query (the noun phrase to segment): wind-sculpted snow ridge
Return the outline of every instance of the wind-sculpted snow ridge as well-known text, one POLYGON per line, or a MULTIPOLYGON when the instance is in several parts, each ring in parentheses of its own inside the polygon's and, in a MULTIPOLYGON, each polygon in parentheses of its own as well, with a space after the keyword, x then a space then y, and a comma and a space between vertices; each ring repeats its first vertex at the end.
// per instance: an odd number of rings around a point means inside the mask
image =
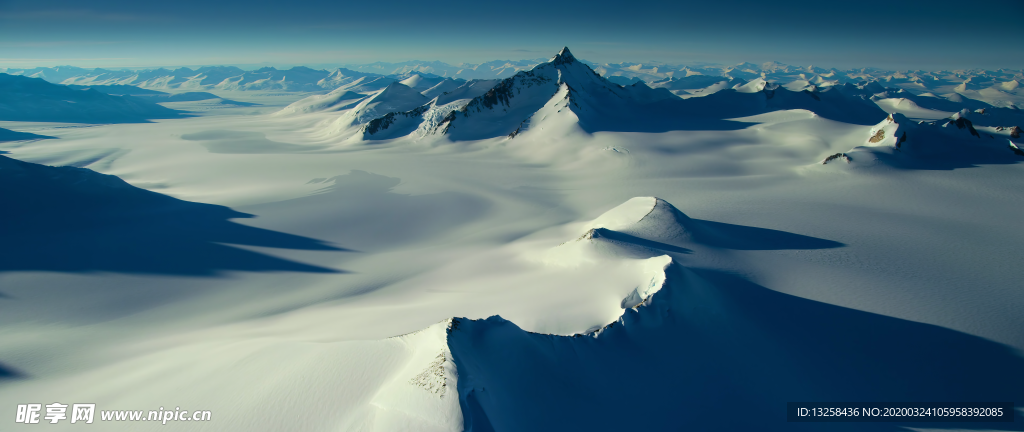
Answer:
POLYGON ((647 282, 631 291, 619 302, 622 309, 634 308, 647 303, 653 294, 660 290, 664 283, 664 270, 673 260, 670 254, 689 254, 690 250, 680 246, 697 242, 698 237, 707 235, 706 229, 667 202, 655 197, 636 197, 605 213, 585 226, 586 231, 577 238, 566 242, 548 251, 544 256, 544 261, 547 265, 577 267, 584 264, 592 264, 611 259, 616 260, 627 259, 644 261, 642 272, 647 275, 647 282))
MULTIPOLYGON (((274 115, 305 114, 319 112, 334 112, 354 108, 358 103, 378 94, 392 85, 398 83, 396 79, 384 77, 364 75, 354 79, 344 80, 336 80, 332 85, 337 85, 331 92, 325 95, 313 95, 297 101, 279 111, 274 115)), ((388 97, 386 94, 380 96, 376 102, 380 102, 380 98, 388 97)), ((416 97, 407 95, 407 97, 416 97)))
MULTIPOLYGON (((526 331, 498 315, 485 319, 452 318, 446 339, 456 369, 458 394, 465 431, 523 430, 557 431, 566 430, 820 430, 820 425, 786 422, 785 402, 796 400, 930 400, 992 398, 1019 400, 1024 393, 1023 361, 1010 347, 947 329, 811 301, 769 290, 732 273, 685 265, 678 258, 690 252, 681 246, 710 246, 740 242, 708 222, 691 219, 664 200, 638 196, 584 225, 586 233, 551 250, 550 263, 566 266, 584 255, 603 261, 645 259, 653 276, 649 285, 639 286, 621 301, 622 315, 605 326, 582 333, 564 336, 526 331), (949 380, 935 381, 934 372, 953 373, 949 380), (969 376, 954 373, 967 366, 976 367, 969 376), (812 376, 816 386, 797 385, 812 376), (730 415, 741 405, 745 415, 730 415)), ((902 428, 884 423, 859 423, 858 430, 896 432, 902 428)))
MULTIPOLYGON (((462 109, 475 97, 487 91, 494 84, 495 80, 474 80, 462 84, 449 91, 443 92, 432 99, 426 104, 407 111, 393 111, 363 124, 360 137, 365 140, 379 140, 400 137, 415 133, 420 137, 434 133, 444 124, 452 113, 462 109)), ((436 88, 445 85, 449 80, 420 93, 426 97, 435 93, 436 88)))
MULTIPOLYGON (((1014 157, 1015 139, 1020 137, 1017 127, 976 127, 972 119, 984 114, 964 110, 947 118, 934 121, 914 121, 899 113, 891 114, 870 129, 862 145, 841 154, 853 166, 870 166, 880 164, 911 168, 948 168, 959 165, 985 163, 1013 163, 1020 160, 1014 157), (1009 139, 1009 150, 1006 146, 1009 139)), ((822 164, 827 164, 832 159, 826 159, 822 164)))
POLYGON ((345 68, 339 68, 330 72, 328 76, 317 81, 317 86, 326 89, 336 89, 344 87, 350 89, 359 85, 358 83, 365 84, 381 77, 380 75, 376 74, 353 71, 345 68))
MULTIPOLYGON (((452 350, 451 340, 466 330, 462 326, 474 327, 478 323, 507 322, 497 316, 484 321, 450 318, 417 332, 391 338, 405 344, 409 359, 403 368, 391 374, 392 378, 376 393, 371 403, 383 410, 377 417, 374 430, 386 430, 407 424, 429 424, 431 430, 472 430, 469 423, 463 424, 464 417, 474 413, 467 413, 466 399, 457 354, 452 350)), ((662 241, 681 241, 687 228, 679 224, 692 222, 667 202, 653 197, 634 198, 585 225, 591 227, 585 236, 557 247, 553 251, 561 249, 566 254, 589 254, 571 245, 608 241, 602 237, 591 235, 597 230, 610 234, 612 229, 620 230, 611 242, 617 243, 593 258, 605 260, 609 263, 620 261, 636 261, 642 264, 645 275, 643 284, 622 293, 622 298, 612 306, 620 311, 616 317, 583 333, 576 333, 573 337, 586 336, 590 339, 603 340, 602 334, 609 329, 635 319, 631 314, 650 306, 653 296, 666 284, 665 272, 673 258, 657 250, 657 242, 627 234, 631 233, 662 241), (620 253, 631 248, 646 249, 649 253, 638 255, 620 253)), ((547 263, 559 267, 570 263, 562 261, 547 263)), ((668 250, 680 250, 663 244, 668 250)), ((478 417, 476 425, 478 431, 480 426, 478 417)))
POLYGON ((362 125, 393 112, 402 112, 419 107, 428 102, 427 98, 418 92, 398 82, 393 82, 385 88, 374 95, 361 101, 350 110, 346 112, 333 123, 332 128, 341 132, 351 126, 362 125))
POLYGON ((393 430, 424 430, 460 432, 463 422, 457 390, 458 373, 446 340, 454 323, 452 319, 446 319, 423 330, 392 338, 404 345, 409 357, 404 367, 394 372, 390 382, 384 384, 369 403, 380 410, 372 422, 372 430, 384 431, 393 430))
POLYGON ((595 253, 599 255, 624 256, 649 258, 654 254, 669 252, 688 253, 680 245, 697 242, 708 235, 708 230, 665 201, 654 197, 636 197, 605 213, 585 226, 586 231, 577 239, 564 243, 548 252, 546 262, 558 265, 576 265, 582 261, 592 261, 595 253))
POLYGON ((347 88, 339 88, 325 95, 316 95, 305 98, 295 102, 278 111, 275 115, 303 114, 318 112, 328 112, 345 110, 353 107, 368 96, 348 90, 347 88))
POLYGON ((399 82, 420 92, 424 92, 444 83, 447 83, 456 87, 466 82, 465 80, 442 77, 431 75, 428 76, 424 74, 414 73, 399 82))
POLYGON ((62 85, 53 84, 38 78, 0 74, 0 120, 21 121, 95 123, 130 123, 145 122, 151 119, 161 119, 182 117, 183 113, 142 99, 130 96, 114 96, 91 89, 85 90, 78 90, 62 85))
MULTIPOLYGON (((446 79, 425 90, 421 91, 424 96, 431 98, 449 94, 456 91, 469 83, 470 82, 448 78, 447 78, 446 79)), ((480 81, 478 80, 473 80, 471 82, 480 81)), ((472 97, 476 97, 475 93, 472 97)), ((485 86, 488 88, 491 86, 485 86)))
POLYGON ((363 134, 363 139, 384 139, 409 133, 409 129, 415 129, 419 127, 419 122, 428 111, 434 108, 434 103, 429 103, 408 111, 402 112, 390 112, 382 117, 375 118, 364 125, 362 130, 363 134))
MULTIPOLYGON (((479 332, 493 333, 493 343, 508 345, 512 351, 505 353, 509 360, 535 364, 539 359, 528 358, 537 350, 519 346, 525 339, 540 338, 540 346, 553 346, 581 343, 588 349, 599 347, 610 350, 595 357, 554 361, 620 362, 624 343, 623 338, 646 338, 645 333, 652 331, 663 332, 665 324, 675 321, 674 312, 686 309, 675 303, 664 303, 663 291, 685 289, 696 280, 693 274, 678 264, 676 258, 693 252, 684 246, 734 247, 744 239, 722 232, 710 223, 692 219, 664 200, 654 197, 636 197, 581 225, 582 234, 542 253, 542 264, 553 269, 576 268, 592 269, 619 265, 621 270, 639 271, 638 285, 620 290, 619 296, 610 307, 618 311, 602 324, 565 336, 526 331, 498 316, 482 320, 452 318, 416 333, 399 337, 411 341, 436 340, 438 329, 445 329, 443 350, 435 342, 410 344, 414 359, 398 377, 375 397, 374 404, 426 419, 431 418, 429 413, 444 412, 457 397, 459 416, 445 414, 444 418, 464 420, 455 430, 488 430, 495 407, 481 405, 480 398, 487 398, 490 376, 482 376, 482 367, 486 374, 499 373, 508 366, 503 362, 477 363, 474 357, 492 355, 488 346, 482 353, 473 347, 486 345, 474 339, 479 332), (401 401, 386 404, 378 400, 401 401)), ((601 388, 600 395, 614 403, 630 397, 628 392, 601 388)), ((533 376, 518 375, 513 379, 522 380, 539 389, 547 388, 551 383, 533 376)), ((569 375, 576 388, 590 388, 581 381, 580 371, 569 375)), ((569 354, 564 349, 541 355, 553 360, 569 354)), ((534 429, 557 430, 556 425, 538 424, 534 429)), ((507 390, 502 382, 493 389, 499 392, 507 390)), ((624 371, 618 377, 630 382, 629 374, 624 371)), ((527 373, 547 374, 551 372, 542 370, 527 373)), ((653 352, 645 349, 640 358, 653 352)), ((659 354, 650 360, 663 361, 659 354)))

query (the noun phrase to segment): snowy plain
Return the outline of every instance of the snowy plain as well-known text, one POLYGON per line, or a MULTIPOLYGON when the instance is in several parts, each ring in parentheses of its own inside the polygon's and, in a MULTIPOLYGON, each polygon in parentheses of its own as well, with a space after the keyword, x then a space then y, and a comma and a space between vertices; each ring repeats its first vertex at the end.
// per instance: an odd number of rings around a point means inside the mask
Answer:
MULTIPOLYGON (((374 89, 340 87, 328 94, 214 89, 219 98, 258 105, 195 101, 161 103, 190 115, 141 123, 100 124, 2 121, 4 129, 52 138, 0 141, 0 174, 6 183, 10 219, 0 257, 0 404, 90 402, 102 409, 150 410, 177 406, 214 411, 212 422, 104 423, 103 430, 477 430, 925 430, 936 425, 785 423, 787 401, 1015 401, 1019 420, 985 429, 1024 430, 1024 305, 1021 216, 1024 209, 1024 158, 1011 151, 1010 127, 1019 124, 1016 87, 1007 90, 1007 103, 987 110, 925 108, 929 98, 831 85, 807 90, 813 78, 786 87, 755 76, 729 86, 717 81, 683 99, 670 85, 613 84, 564 50, 548 62, 485 85, 438 91, 415 77, 374 89), (80 167, 72 189, 51 171, 17 163, 80 167), (961 116, 972 119, 979 137, 954 122, 961 116), (75 191, 115 198, 75 201, 75 191)), ((961 93, 981 98, 966 83, 961 93)))

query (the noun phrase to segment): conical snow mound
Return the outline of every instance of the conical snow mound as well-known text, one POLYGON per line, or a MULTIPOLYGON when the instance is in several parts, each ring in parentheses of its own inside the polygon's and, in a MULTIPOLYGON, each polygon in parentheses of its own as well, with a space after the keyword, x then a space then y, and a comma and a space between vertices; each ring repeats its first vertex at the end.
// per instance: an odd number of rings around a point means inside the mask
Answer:
POLYGON ((670 253, 690 253, 689 249, 680 245, 695 243, 698 232, 703 231, 698 222, 688 217, 666 201, 655 197, 636 197, 610 210, 583 226, 582 234, 548 251, 543 258, 546 263, 563 266, 574 266, 626 259, 653 260, 655 267, 663 268, 671 260, 670 253))
POLYGON ((614 231, 638 238, 668 244, 677 244, 683 242, 694 242, 702 230, 698 222, 693 220, 666 201, 656 197, 635 197, 603 214, 589 224, 590 231, 602 229, 614 231))

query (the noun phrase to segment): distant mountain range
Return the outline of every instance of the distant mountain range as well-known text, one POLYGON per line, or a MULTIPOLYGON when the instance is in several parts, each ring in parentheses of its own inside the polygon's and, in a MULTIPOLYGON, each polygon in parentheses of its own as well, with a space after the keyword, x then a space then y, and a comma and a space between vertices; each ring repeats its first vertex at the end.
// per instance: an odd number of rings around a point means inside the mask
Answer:
MULTIPOLYGON (((1024 123, 1024 89, 1020 88, 1024 72, 1007 70, 990 71, 896 72, 866 68, 846 71, 770 63, 723 66, 681 66, 620 63, 600 65, 578 59, 566 48, 547 61, 491 62, 485 64, 452 66, 439 62, 376 63, 326 71, 302 67, 280 70, 268 67, 249 72, 235 67, 214 67, 115 71, 66 67, 8 70, 0 75, 0 120, 114 123, 178 117, 185 113, 157 104, 213 99, 219 96, 202 90, 318 92, 281 110, 278 115, 339 112, 324 131, 347 138, 378 140, 410 135, 445 135, 456 141, 516 136, 534 129, 650 132, 744 127, 736 119, 781 110, 803 109, 830 120, 873 126, 890 113, 901 113, 909 118, 931 120, 945 119, 962 110, 978 111, 972 118, 977 126, 1011 128, 1024 123), (490 79, 465 79, 460 76, 486 76, 490 79)), ((245 104, 221 99, 222 104, 245 104)))
POLYGON ((53 84, 42 79, 4 74, 0 74, 0 120, 19 121, 92 123, 122 123, 143 122, 153 119, 177 118, 183 116, 183 112, 165 107, 141 97, 111 95, 94 89, 78 89, 63 85, 53 84))
MULTIPOLYGON (((348 65, 330 70, 322 70, 299 66, 284 70, 268 67, 255 70, 245 70, 232 66, 209 66, 192 69, 186 67, 131 70, 85 69, 71 66, 25 69, 0 69, 7 74, 41 78, 54 83, 90 86, 130 85, 141 88, 160 90, 239 90, 313 92, 327 92, 347 85, 352 92, 379 91, 395 81, 401 81, 417 76, 428 80, 462 82, 481 79, 504 79, 529 70, 546 61, 541 59, 453 65, 436 61, 418 61, 348 65)), ((717 82, 747 81, 757 78, 785 86, 793 91, 796 87, 814 85, 818 87, 849 83, 880 82, 886 87, 939 95, 962 94, 974 99, 983 100, 994 106, 1024 106, 1024 91, 1019 87, 1024 80, 1024 70, 891 71, 869 68, 843 70, 806 66, 795 66, 772 62, 762 64, 744 63, 733 65, 688 65, 624 63, 600 64, 579 60, 613 83, 629 85, 641 80, 654 88, 665 88, 680 96, 686 97, 717 82)))
MULTIPOLYGON (((942 97, 928 93, 916 94, 898 87, 885 87, 880 80, 840 83, 835 71, 810 77, 803 74, 783 85, 773 81, 764 73, 748 79, 697 74, 691 70, 688 76, 659 79, 648 85, 643 79, 600 75, 597 68, 575 58, 566 47, 549 60, 505 79, 463 81, 415 74, 401 81, 393 80, 380 92, 361 93, 348 90, 362 81, 343 86, 326 95, 315 95, 299 101, 280 111, 279 116, 321 112, 340 112, 337 118, 330 120, 324 131, 347 140, 384 140, 410 135, 444 135, 453 140, 472 140, 505 137, 511 139, 538 129, 548 136, 575 131, 663 132, 673 130, 741 129, 747 125, 737 119, 780 110, 807 110, 822 118, 851 124, 874 125, 892 112, 902 111, 934 119, 946 118, 964 109, 981 110, 974 116, 981 126, 1010 127, 1024 122, 1024 113, 1016 107, 1014 88, 1001 93, 1009 98, 1001 106, 955 93, 942 97)), ((759 70, 787 71, 789 66, 770 63, 759 70)), ((743 64, 733 69, 751 70, 758 66, 743 64)))

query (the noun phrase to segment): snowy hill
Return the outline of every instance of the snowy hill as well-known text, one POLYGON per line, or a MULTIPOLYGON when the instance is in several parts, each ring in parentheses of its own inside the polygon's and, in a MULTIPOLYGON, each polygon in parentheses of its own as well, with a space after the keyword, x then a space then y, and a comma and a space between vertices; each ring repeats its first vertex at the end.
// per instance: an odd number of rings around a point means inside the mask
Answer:
POLYGON ((433 86, 425 90, 420 93, 429 98, 433 98, 453 91, 466 84, 466 81, 452 79, 450 78, 445 78, 444 80, 437 83, 433 86))
POLYGON ((52 84, 41 79, 0 74, 0 120, 22 121, 98 123, 113 123, 142 122, 151 119, 173 118, 180 117, 183 113, 137 98, 108 95, 94 90, 77 90, 61 85, 52 84))
MULTIPOLYGON (((980 365, 993 360, 996 369, 1006 371, 1023 363, 1002 345, 943 329, 834 306, 772 291, 728 272, 683 265, 718 248, 742 247, 744 241, 755 241, 768 248, 783 246, 787 233, 748 233, 721 242, 700 240, 716 224, 688 218, 668 202, 652 197, 638 197, 625 202, 584 226, 592 228, 583 236, 560 245, 576 256, 588 253, 603 260, 598 266, 639 259, 650 262, 650 280, 623 297, 618 318, 589 332, 564 336, 529 332, 499 315, 484 319, 453 318, 447 338, 455 367, 465 430, 519 430, 542 424, 544 430, 668 430, 678 425, 680 413, 685 413, 687 424, 714 429, 730 411, 721 401, 741 401, 751 416, 729 419, 728 425, 749 430, 819 430, 820 425, 787 422, 777 406, 804 396, 819 400, 871 400, 897 393, 909 400, 973 396, 980 397, 995 392, 1013 398, 1021 393, 1013 385, 996 388, 964 376, 935 383, 930 371, 954 371, 967 364, 980 365), (813 345, 805 343, 803 330, 817 335, 848 334, 852 325, 863 336, 813 345), (830 385, 793 388, 809 372, 830 385), (673 245, 695 247, 702 243, 711 249, 688 250, 673 245), (545 392, 535 392, 539 383, 552 383, 545 392), (649 258, 625 251, 647 249, 649 258), (639 416, 623 416, 621 411, 645 413, 639 416), (808 360, 795 367, 792 362, 800 357, 808 360), (912 333, 917 336, 911 344, 905 338, 912 333)), ((797 240, 803 249, 838 247, 819 239, 797 240)), ((989 368, 985 374, 993 379, 1000 374, 989 368)), ((727 229, 716 234, 731 237, 727 229)), ((866 430, 891 430, 885 426, 866 430)), ((1014 382, 1024 379, 1015 373, 1014 382)))
POLYGON ((1014 127, 977 127, 971 119, 981 115, 965 110, 948 118, 935 121, 914 121, 899 113, 893 113, 869 130, 863 145, 842 153, 830 156, 822 163, 829 164, 834 160, 843 160, 853 166, 871 166, 880 164, 910 168, 937 168, 957 166, 970 166, 983 163, 1013 163, 1019 161, 1018 146, 1021 129, 1014 127))
MULTIPOLYGON (((757 62, 737 64, 590 63, 566 49, 538 62, 492 62, 471 71, 501 76, 465 81, 441 62, 378 63, 376 69, 283 70, 222 67, 123 71, 47 68, 33 74, 115 80, 119 74, 157 86, 143 89, 122 83, 75 89, 25 76, 15 77, 40 88, 29 101, 90 106, 83 93, 112 104, 180 100, 225 95, 261 106, 204 110, 205 103, 159 102, 165 107, 196 107, 181 119, 126 124, 0 123, 0 406, 88 402, 100 410, 175 408, 213 411, 210 422, 104 422, 103 431, 180 430, 227 432, 332 431, 632 431, 905 432, 909 430, 1024 430, 1016 423, 786 421, 787 401, 1008 401, 1017 414, 1024 406, 1024 340, 1020 218, 1024 207, 1024 144, 1018 100, 1020 71, 926 71, 844 70, 757 62), (290 90, 321 75, 314 91, 290 90)), ((7 419, 3 431, 38 430, 7 419)))
POLYGON ((339 88, 325 95, 314 95, 293 103, 289 105, 277 113, 277 115, 296 114, 330 111, 338 111, 353 107, 360 101, 368 97, 363 94, 350 91, 346 88, 339 88))
MULTIPOLYGON (((436 86, 444 82, 459 82, 449 78, 434 76, 425 76, 422 74, 411 74, 410 76, 400 81, 400 83, 421 92, 423 92, 436 86)), ((459 81, 463 82, 465 81, 459 80, 459 81)))
POLYGON ((721 76, 699 75, 694 75, 679 78, 673 77, 669 77, 661 80, 657 80, 650 83, 651 88, 665 88, 669 90, 693 90, 702 89, 722 81, 728 81, 721 76))
MULTIPOLYGON (((575 266, 585 262, 619 258, 646 259, 670 253, 690 253, 684 246, 708 239, 707 229, 698 222, 693 220, 665 201, 655 197, 636 197, 610 210, 584 226, 585 231, 576 239, 568 241, 549 251, 545 256, 545 261, 550 264, 575 266)), ((646 288, 629 296, 645 298, 654 293, 646 288)), ((667 263, 659 259, 661 271, 667 263)))
POLYGON ((361 101, 336 121, 333 126, 339 129, 343 129, 353 125, 359 125, 364 124, 392 112, 401 112, 417 108, 430 100, 415 90, 398 82, 393 82, 372 96, 361 101))
POLYGON ((379 75, 353 71, 345 68, 339 68, 330 72, 328 76, 317 81, 317 85, 326 89, 336 89, 360 79, 367 77, 376 77, 379 75))

